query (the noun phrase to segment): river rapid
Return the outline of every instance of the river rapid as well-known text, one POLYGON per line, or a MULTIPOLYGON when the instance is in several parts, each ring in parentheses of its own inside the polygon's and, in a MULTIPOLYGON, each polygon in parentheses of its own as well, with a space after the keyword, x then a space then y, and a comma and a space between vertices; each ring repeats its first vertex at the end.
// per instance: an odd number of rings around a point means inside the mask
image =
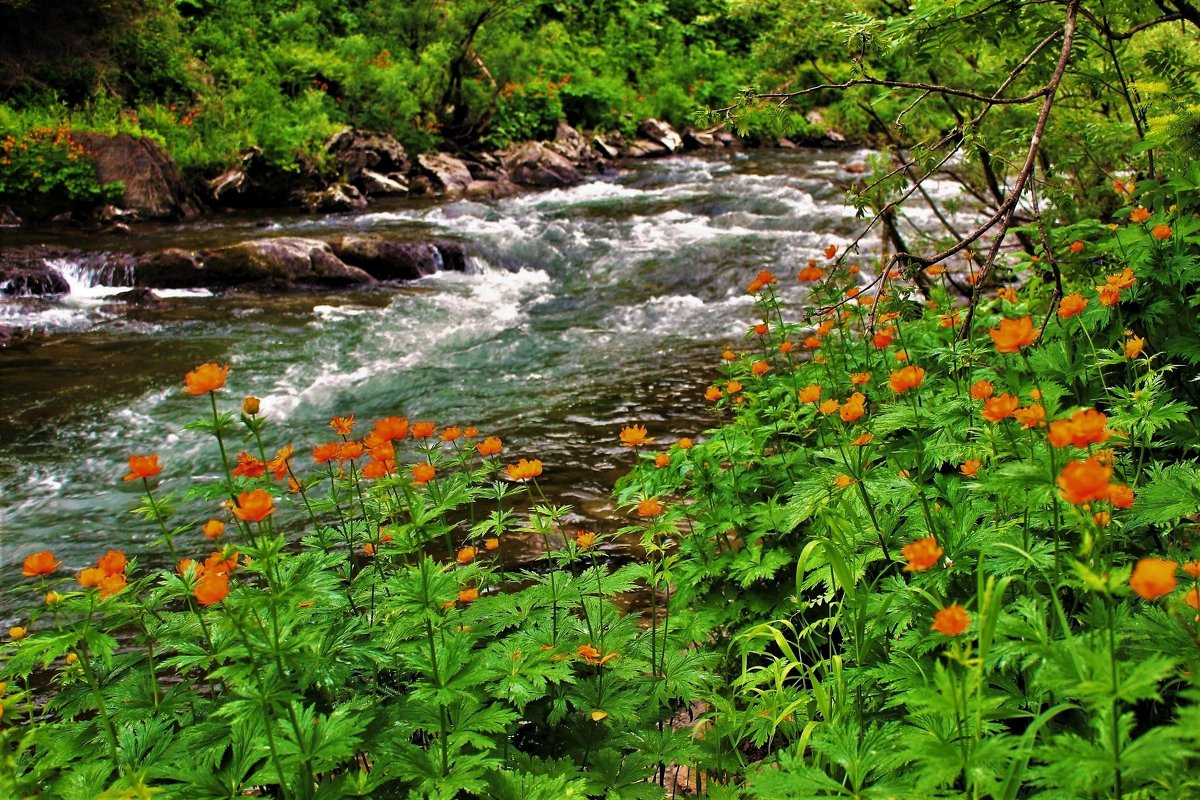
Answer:
MULTIPOLYGON (((231 410, 249 393, 262 398, 268 448, 294 441, 303 470, 312 444, 330 439, 329 416, 355 413, 363 426, 390 413, 467 426, 504 438, 508 457, 539 458, 545 463, 544 488, 553 501, 572 505, 580 524, 610 530, 618 526, 609 492, 633 458, 616 437, 622 426, 640 422, 664 445, 714 424, 701 395, 717 374, 722 347, 744 345, 754 308, 744 286, 763 267, 789 277, 828 244, 845 245, 862 223, 842 201, 849 184, 860 179, 867 150, 738 151, 633 163, 575 187, 486 202, 397 203, 354 215, 216 218, 185 226, 151 228, 137 234, 156 244, 233 241, 261 236, 385 231, 461 239, 471 254, 468 273, 441 273, 390 291, 261 296, 184 291, 169 293, 163 308, 114 312, 104 298, 119 289, 90 286, 86 275, 71 274, 72 294, 37 306, 0 300, 0 322, 34 328, 43 334, 0 351, 0 589, 9 590, 19 578, 19 560, 29 552, 50 547, 73 573, 113 546, 143 555, 143 563, 163 563, 164 554, 146 550, 156 531, 130 511, 138 504, 140 483, 122 484, 129 454, 157 452, 164 465, 159 491, 183 494, 192 476, 216 480, 220 464, 212 440, 182 427, 207 409, 207 401, 181 392, 183 373, 208 360, 232 365, 223 400, 231 410)), ((785 303, 802 304, 803 289, 785 278, 780 288, 785 303)), ((0 616, 12 608, 11 592, 5 591, 0 616)), ((948 197, 955 187, 935 184, 934 190, 948 197)), ((197 523, 214 510, 195 509, 197 523)))

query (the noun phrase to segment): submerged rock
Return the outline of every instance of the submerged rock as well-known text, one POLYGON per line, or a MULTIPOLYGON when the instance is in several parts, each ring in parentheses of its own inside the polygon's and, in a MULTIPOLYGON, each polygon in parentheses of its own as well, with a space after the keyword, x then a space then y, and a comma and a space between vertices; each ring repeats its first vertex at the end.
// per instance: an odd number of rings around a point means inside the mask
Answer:
POLYGON ((70 251, 39 246, 0 251, 0 294, 11 296, 48 295, 69 293, 69 284, 63 275, 56 269, 46 263, 47 259, 63 258, 72 255, 77 255, 79 251, 70 251))
POLYGON ((214 288, 223 288, 248 285, 279 289, 298 285, 343 286, 373 284, 375 279, 361 269, 348 265, 336 256, 328 244, 322 241, 302 238, 282 237, 282 238, 254 240, 201 252, 196 282, 190 285, 214 288))
POLYGON ((432 274, 443 269, 444 260, 437 246, 429 242, 408 242, 391 240, 381 236, 357 235, 347 235, 327 241, 332 252, 345 263, 361 269, 377 280, 412 280, 432 274))

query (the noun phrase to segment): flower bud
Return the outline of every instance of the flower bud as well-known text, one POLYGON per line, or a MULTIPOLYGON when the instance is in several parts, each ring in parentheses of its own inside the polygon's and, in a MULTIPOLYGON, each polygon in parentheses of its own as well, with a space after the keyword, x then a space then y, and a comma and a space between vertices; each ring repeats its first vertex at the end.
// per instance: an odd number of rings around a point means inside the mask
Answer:
POLYGON ((253 396, 247 396, 243 402, 242 413, 248 416, 254 416, 258 414, 260 410, 260 399, 253 396))

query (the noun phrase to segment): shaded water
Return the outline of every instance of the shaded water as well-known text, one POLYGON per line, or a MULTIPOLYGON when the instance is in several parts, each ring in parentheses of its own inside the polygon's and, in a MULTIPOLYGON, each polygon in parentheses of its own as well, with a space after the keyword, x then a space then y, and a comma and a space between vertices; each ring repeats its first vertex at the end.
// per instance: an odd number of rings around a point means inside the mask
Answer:
MULTIPOLYGON (((41 328, 48 336, 0 352, 0 587, 11 586, 21 556, 49 546, 75 571, 112 545, 139 551, 154 531, 131 513, 139 493, 120 481, 129 453, 157 452, 165 463, 161 490, 183 492, 187 475, 214 476, 219 467, 211 440, 181 429, 207 405, 180 392, 183 373, 206 360, 232 364, 226 400, 256 394, 268 419, 287 426, 268 428, 268 447, 294 440, 300 453, 329 437, 329 416, 354 412, 364 422, 393 413, 450 424, 472 425, 505 438, 507 455, 537 457, 546 464, 544 485, 553 500, 575 506, 581 522, 612 529, 609 492, 632 458, 616 444, 621 426, 641 422, 664 444, 710 426, 701 394, 715 373, 720 348, 743 341, 753 308, 743 286, 762 267, 789 276, 830 243, 845 244, 856 230, 852 211, 842 206, 845 189, 866 152, 797 150, 737 153, 642 162, 579 186, 484 203, 400 204, 362 214, 247 220, 148 230, 142 245, 205 244, 269 235, 315 236, 345 232, 388 231, 459 238, 475 256, 470 274, 439 274, 398 290, 266 297, 179 292, 161 309, 116 313, 103 308, 105 290, 78 284, 70 297, 38 306, 0 304, 0 321, 41 328)), ((801 303, 802 288, 786 280, 781 288, 786 302, 801 303)))

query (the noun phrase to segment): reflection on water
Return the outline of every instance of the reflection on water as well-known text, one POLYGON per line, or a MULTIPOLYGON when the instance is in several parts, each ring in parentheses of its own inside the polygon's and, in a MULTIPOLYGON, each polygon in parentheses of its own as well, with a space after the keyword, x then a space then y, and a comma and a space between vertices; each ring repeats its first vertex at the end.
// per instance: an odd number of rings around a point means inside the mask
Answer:
MULTIPOLYGON (((352 230, 457 237, 475 254, 470 274, 439 274, 402 289, 273 297, 184 293, 158 309, 119 313, 105 307, 104 292, 81 287, 72 297, 39 306, 0 304, 0 321, 41 328, 46 336, 0 352, 0 587, 24 553, 50 546, 75 571, 108 546, 128 546, 154 538, 151 529, 130 514, 138 493, 119 480, 130 452, 157 452, 165 465, 162 490, 183 494, 187 475, 212 476, 219 469, 209 441, 181 429, 205 404, 180 392, 184 372, 205 360, 232 364, 226 398, 233 405, 246 393, 260 396, 269 419, 268 447, 293 441, 300 452, 326 438, 331 414, 356 413, 361 421, 396 413, 446 424, 473 425, 506 438, 508 455, 541 458, 547 494, 576 508, 579 522, 603 530, 617 527, 609 491, 632 457, 616 443, 621 426, 639 421, 665 444, 708 427, 702 396, 723 346, 743 341, 753 305, 743 286, 762 267, 789 275, 829 244, 845 244, 856 230, 852 211, 841 206, 849 165, 862 162, 865 152, 799 151, 725 154, 640 163, 573 188, 530 194, 488 203, 396 203, 365 214, 242 220, 147 228, 139 247, 202 246, 266 235, 324 236, 352 230)), ((782 283, 784 303, 802 303, 800 285, 782 283)), ((86 246, 130 248, 92 239, 86 246)))

